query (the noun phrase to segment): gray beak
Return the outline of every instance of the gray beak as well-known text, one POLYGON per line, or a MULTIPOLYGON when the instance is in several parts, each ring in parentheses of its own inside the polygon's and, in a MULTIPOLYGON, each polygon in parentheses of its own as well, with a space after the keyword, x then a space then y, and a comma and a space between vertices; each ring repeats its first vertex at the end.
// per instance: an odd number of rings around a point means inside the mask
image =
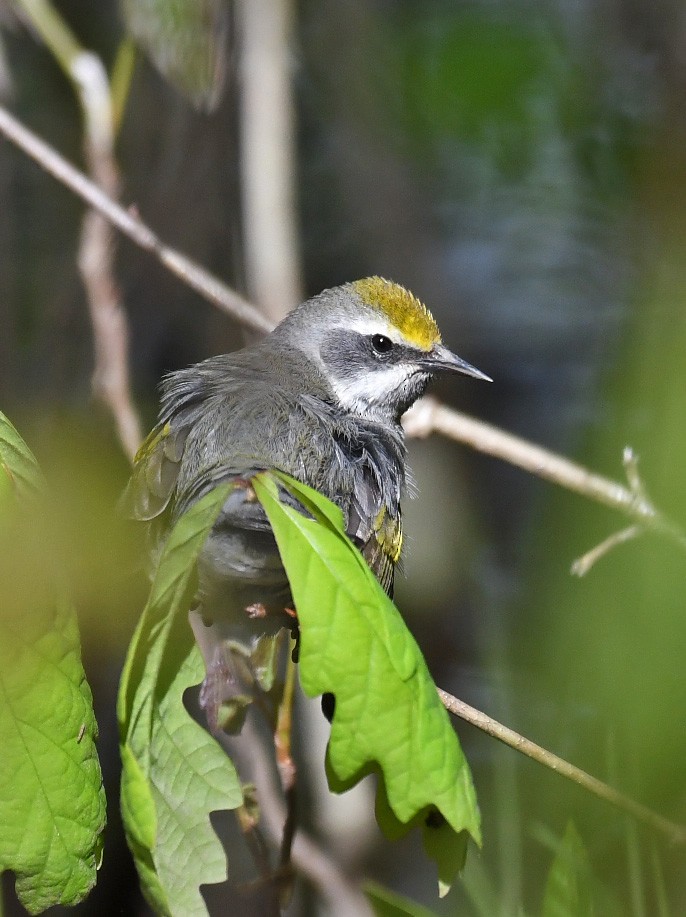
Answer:
POLYGON ((491 382, 493 381, 490 377, 452 352, 442 344, 436 344, 432 349, 423 363, 424 367, 432 372, 439 371, 452 371, 462 373, 484 381, 491 382))

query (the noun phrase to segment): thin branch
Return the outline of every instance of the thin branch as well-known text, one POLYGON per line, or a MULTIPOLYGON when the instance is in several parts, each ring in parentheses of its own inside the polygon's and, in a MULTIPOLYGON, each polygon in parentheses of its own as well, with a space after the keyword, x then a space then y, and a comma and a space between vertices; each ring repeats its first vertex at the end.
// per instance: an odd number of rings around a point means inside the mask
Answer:
MULTIPOLYGON (((301 830, 294 837, 291 854, 291 859, 298 872, 312 883, 337 914, 364 917, 373 917, 373 911, 368 901, 357 885, 344 874, 336 862, 309 836, 301 830)), ((248 717, 242 729, 243 752, 250 765, 260 807, 260 822, 275 844, 280 846, 286 817, 286 809, 276 784, 273 763, 253 723, 248 717)))
POLYGON ((647 807, 621 793, 610 786, 526 738, 443 690, 439 688, 438 693, 441 700, 448 711, 519 752, 570 780, 594 795, 635 818, 654 829, 668 836, 672 843, 686 844, 686 827, 670 821, 647 807))
MULTIPOLYGON (((292 735, 294 698, 296 679, 296 664, 293 660, 292 651, 287 656, 284 690, 278 710, 276 730, 274 736, 277 767, 286 803, 287 812, 281 847, 280 866, 282 870, 288 869, 293 841, 297 824, 297 771, 292 753, 292 735)), ((291 640, 291 648, 296 644, 291 640)))
POLYGON ((595 564, 599 560, 617 546, 641 535, 644 531, 639 525, 632 525, 612 534, 602 542, 579 558, 574 561, 571 566, 571 573, 579 577, 583 577, 595 564))
POLYGON ((403 418, 403 425, 408 437, 424 438, 433 433, 439 433, 450 439, 467 444, 475 450, 506 461, 529 472, 621 512, 644 528, 668 535, 686 551, 686 535, 677 525, 660 513, 646 496, 642 488, 638 491, 595 473, 568 459, 486 423, 447 407, 430 397, 425 397, 415 404, 403 418))
POLYGON ((4 107, 0 106, 0 132, 45 170, 101 214, 142 249, 149 252, 185 283, 222 311, 240 323, 258 332, 266 333, 273 328, 273 323, 260 314, 250 303, 198 264, 162 242, 154 232, 131 210, 127 210, 116 203, 101 189, 13 116, 4 107))
MULTIPOLYGON (((93 377, 93 391, 111 409, 120 441, 129 459, 133 460, 142 438, 140 420, 131 396, 128 353, 129 326, 119 287, 115 279, 114 255, 116 242, 111 224, 97 211, 90 209, 84 216, 78 255, 78 264, 86 290, 94 336, 95 362, 93 377)), ((79 88, 84 120, 84 148, 91 175, 109 196, 116 197, 119 191, 119 177, 114 155, 114 138, 109 86, 103 64, 95 55, 82 51, 72 63, 72 72, 79 88)))
MULTIPOLYGON (((91 210, 84 216, 77 260, 86 291, 94 339, 95 363, 93 375, 93 391, 112 411, 121 444, 129 459, 133 459, 141 439, 140 423, 130 392, 128 360, 128 322, 114 272, 114 237, 111 224, 95 211, 91 210)), ((92 178, 110 198, 117 198, 119 187, 118 172, 114 155, 113 123, 109 82, 100 57, 83 49, 67 24, 48 0, 18 0, 18 7, 53 55, 71 82, 81 106, 84 128, 84 152, 92 178)))

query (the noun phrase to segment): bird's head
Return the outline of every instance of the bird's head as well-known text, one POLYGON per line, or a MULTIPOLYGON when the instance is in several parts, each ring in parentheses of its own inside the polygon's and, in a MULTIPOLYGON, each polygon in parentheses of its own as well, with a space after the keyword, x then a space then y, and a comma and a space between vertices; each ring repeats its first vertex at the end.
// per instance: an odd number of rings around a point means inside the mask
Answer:
POLYGON ((346 411, 386 422, 397 422, 402 414, 423 394, 430 379, 438 372, 453 371, 490 381, 489 377, 449 350, 442 342, 438 326, 426 306, 403 286, 375 276, 329 289, 302 304, 283 323, 276 332, 318 365, 339 403, 346 411))

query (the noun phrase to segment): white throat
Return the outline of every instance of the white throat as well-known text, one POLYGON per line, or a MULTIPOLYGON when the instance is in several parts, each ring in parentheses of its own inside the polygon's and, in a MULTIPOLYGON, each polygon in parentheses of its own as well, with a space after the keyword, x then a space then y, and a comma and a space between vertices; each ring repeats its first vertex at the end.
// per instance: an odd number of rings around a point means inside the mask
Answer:
POLYGON ((329 383, 341 405, 348 411, 378 421, 387 421, 395 418, 395 406, 398 402, 397 392, 408 380, 408 368, 401 366, 394 366, 377 370, 372 374, 350 379, 329 379, 329 383))

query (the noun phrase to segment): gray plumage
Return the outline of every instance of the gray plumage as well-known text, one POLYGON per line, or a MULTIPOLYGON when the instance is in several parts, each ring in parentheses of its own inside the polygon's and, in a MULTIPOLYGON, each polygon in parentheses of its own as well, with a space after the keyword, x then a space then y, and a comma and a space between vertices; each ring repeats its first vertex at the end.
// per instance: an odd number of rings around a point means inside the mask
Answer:
MULTIPOLYGON (((387 302, 375 303, 361 284, 377 284, 381 296, 412 295, 393 284, 375 278, 327 291, 301 305, 263 341, 235 353, 217 356, 164 378, 159 422, 142 447, 125 498, 131 516, 156 521, 162 540, 169 527, 186 509, 216 485, 232 480, 244 482, 257 470, 278 469, 325 494, 342 509, 347 530, 386 591, 390 593, 401 544, 401 500, 406 484, 406 450, 399 416, 422 394, 434 370, 449 368, 482 376, 443 347, 432 319, 421 304, 410 297, 409 308, 416 308, 420 334, 409 337, 393 323, 387 302)), ((212 716, 231 693, 222 682, 234 680, 244 685, 246 672, 235 673, 236 647, 249 672, 256 652, 261 656, 265 640, 295 622, 286 609, 292 604, 287 581, 265 513, 244 486, 230 494, 199 559, 198 613, 193 624, 207 664, 205 703, 212 716)))

